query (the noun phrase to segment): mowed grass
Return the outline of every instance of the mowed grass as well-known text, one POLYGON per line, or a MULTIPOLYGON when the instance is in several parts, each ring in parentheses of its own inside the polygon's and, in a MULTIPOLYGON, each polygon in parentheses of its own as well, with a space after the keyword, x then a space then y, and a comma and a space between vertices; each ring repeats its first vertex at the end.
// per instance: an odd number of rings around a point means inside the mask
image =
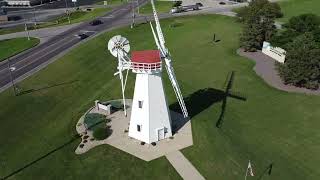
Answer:
MULTIPOLYGON (((110 8, 96 8, 91 11, 75 11, 71 13, 70 14, 70 25, 71 24, 88 21, 92 20, 107 13, 107 12, 111 10, 110 8)), ((44 23, 40 23, 37 25, 30 25, 28 26, 28 30, 32 30, 36 29, 52 27, 58 26, 67 25, 69 24, 68 16, 65 14, 44 23)), ((18 32, 25 31, 25 27, 24 25, 22 26, 17 26, 13 28, 6 28, 0 29, 0 35, 18 32)))
POLYGON ((30 38, 30 40, 27 39, 29 38, 16 38, 12 39, 2 40, 0 42, 0 62, 4 60, 21 52, 31 48, 39 44, 40 40, 36 38, 30 38))
MULTIPOLYGON (((172 8, 172 7, 174 3, 175 2, 169 1, 155 1, 156 9, 158 13, 169 13, 172 8)), ((140 8, 140 14, 152 14, 152 6, 150 2, 140 8)))
POLYGON ((288 21, 291 17, 300 15, 306 13, 311 13, 315 14, 320 15, 320 11, 319 9, 320 5, 320 1, 318 0, 286 0, 278 2, 280 4, 283 14, 284 12, 284 17, 279 20, 284 22, 288 21))
MULTIPOLYGON (((318 154, 320 150, 319 139, 320 97, 279 91, 269 86, 252 71, 254 63, 237 55, 238 39, 241 27, 233 18, 215 15, 191 16, 176 18, 184 25, 173 28, 169 27, 175 19, 161 20, 167 44, 174 59, 173 63, 183 94, 187 97, 206 88, 211 88, 205 96, 193 95, 192 102, 187 104, 191 116, 194 146, 182 150, 184 154, 207 179, 239 179, 244 178, 248 160, 251 160, 256 176, 248 179, 297 180, 306 179, 317 180, 320 175, 320 171, 317 167, 320 160, 318 154), (222 109, 222 90, 228 75, 232 71, 236 71, 232 90, 247 98, 245 102, 231 97, 227 99, 222 127, 219 129, 215 126, 222 109), (214 32, 220 41, 214 44, 211 42, 214 32), (271 163, 273 164, 271 175, 266 174, 271 163)), ((165 179, 179 179, 179 176, 164 157, 147 163, 108 145, 98 147, 81 156, 75 155, 74 151, 80 141, 77 140, 64 146, 74 136, 76 122, 83 113, 94 104, 95 99, 105 100, 121 98, 119 79, 113 76, 118 61, 107 52, 106 43, 113 35, 120 34, 129 39, 132 50, 155 49, 153 38, 148 25, 140 25, 133 29, 120 29, 102 35, 78 47, 56 62, 19 84, 26 94, 15 97, 11 89, 0 94, 1 107, 0 112, 0 146, 0 176, 3 177, 20 168, 26 167, 11 178, 14 179, 165 179), (33 161, 30 166, 24 166, 33 161)), ((169 105, 176 102, 175 95, 165 74, 164 79, 169 105)), ((132 97, 134 82, 134 77, 132 73, 128 78, 127 97, 132 97)))

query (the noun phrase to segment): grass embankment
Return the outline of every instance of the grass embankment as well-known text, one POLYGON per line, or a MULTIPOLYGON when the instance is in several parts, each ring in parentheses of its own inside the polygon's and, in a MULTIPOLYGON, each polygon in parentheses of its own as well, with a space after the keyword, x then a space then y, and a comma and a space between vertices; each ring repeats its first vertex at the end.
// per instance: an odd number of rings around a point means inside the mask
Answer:
MULTIPOLYGON (((278 180, 299 180, 304 179, 317 180, 320 175, 320 170, 317 165, 320 161, 318 154, 320 150, 319 137, 320 119, 320 97, 279 91, 269 86, 252 71, 254 63, 234 53, 238 47, 238 37, 242 26, 229 17, 209 15, 207 16, 185 17, 177 18, 182 25, 175 28, 169 28, 175 18, 161 21, 167 44, 173 57, 173 63, 184 97, 191 97, 187 107, 191 116, 194 146, 183 150, 184 154, 207 179, 241 179, 245 175, 248 159, 252 162, 256 176, 254 178, 278 180), (236 71, 232 89, 246 97, 246 102, 228 96, 227 103, 223 106, 224 95, 222 90, 228 75, 232 71, 236 71), (215 126, 223 109, 224 115, 220 130, 215 126), (213 32, 220 41, 212 44, 213 32), (266 175, 272 162, 273 166, 271 175, 266 175)), ((140 25, 133 29, 122 29, 104 34, 78 47, 48 67, 18 85, 28 93, 14 97, 11 89, 0 94, 0 100, 4 105, 0 109, 0 140, 1 144, 0 153, 1 164, 0 176, 7 175, 31 162, 36 161, 15 175, 13 179, 86 179, 90 178, 99 179, 179 179, 178 175, 168 161, 163 157, 148 163, 107 145, 98 147, 81 156, 75 155, 74 151, 80 140, 64 145, 75 133, 75 125, 82 114, 98 100, 120 99, 121 95, 119 80, 112 75, 116 71, 117 61, 106 49, 106 43, 113 35, 120 34, 129 39, 133 50, 152 49, 156 48, 148 25, 140 25), (45 155, 54 149, 58 149, 51 154, 45 155)), ((169 105, 177 101, 167 76, 163 75, 169 105)), ((130 73, 126 90, 127 98, 133 97, 134 76, 130 73)))
POLYGON ((0 62, 4 60, 21 52, 31 48, 39 44, 40 40, 36 38, 30 38, 30 40, 27 39, 29 38, 14 38, 16 39, 1 40, 0 43, 0 62))
MULTIPOLYGON (((175 2, 167 1, 155 1, 156 9, 158 13, 169 13, 172 8, 172 7, 174 3, 175 2)), ((140 8, 140 14, 152 14, 152 7, 150 2, 140 8)))
MULTIPOLYGON (((93 20, 94 19, 98 17, 103 15, 109 11, 110 11, 110 8, 97 8, 90 11, 82 11, 80 10, 70 13, 70 24, 76 23, 93 20)), ((32 30, 36 29, 43 28, 58 26, 67 25, 69 24, 68 17, 67 15, 63 15, 44 23, 40 23, 37 25, 29 25, 28 30, 32 30)), ((24 24, 23 26, 19 26, 12 28, 8 28, 0 29, 0 35, 5 34, 11 33, 24 31, 25 29, 24 24)))

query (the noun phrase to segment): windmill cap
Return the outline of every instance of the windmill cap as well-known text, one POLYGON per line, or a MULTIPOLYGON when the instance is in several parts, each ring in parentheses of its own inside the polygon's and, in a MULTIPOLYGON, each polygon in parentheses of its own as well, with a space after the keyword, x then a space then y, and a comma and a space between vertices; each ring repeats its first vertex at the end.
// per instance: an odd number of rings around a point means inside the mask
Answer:
POLYGON ((142 51, 132 51, 131 56, 131 60, 132 62, 141 63, 156 63, 161 62, 160 53, 160 51, 158 50, 144 50, 142 51))

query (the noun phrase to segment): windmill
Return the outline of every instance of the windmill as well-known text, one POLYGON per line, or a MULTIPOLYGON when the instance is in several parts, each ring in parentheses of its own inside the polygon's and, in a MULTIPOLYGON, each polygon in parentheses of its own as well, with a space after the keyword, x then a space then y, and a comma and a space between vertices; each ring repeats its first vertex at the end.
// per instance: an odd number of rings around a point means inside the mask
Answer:
POLYGON ((183 116, 187 119, 188 113, 179 86, 175 76, 174 70, 171 64, 172 59, 168 50, 165 45, 165 41, 163 35, 155 8, 153 0, 151 1, 156 25, 155 30, 154 29, 152 23, 150 23, 151 28, 158 50, 151 50, 135 51, 131 52, 131 56, 128 55, 130 49, 129 42, 127 39, 118 35, 110 39, 108 45, 108 49, 112 55, 118 58, 118 71, 114 75, 119 75, 122 91, 123 104, 125 115, 127 115, 126 108, 125 91, 128 73, 129 70, 136 74, 136 78, 131 110, 129 129, 129 136, 149 144, 172 136, 171 120, 169 108, 168 107, 162 80, 162 65, 164 64, 182 112, 183 116), (123 71, 126 71, 126 76, 123 75, 123 71))

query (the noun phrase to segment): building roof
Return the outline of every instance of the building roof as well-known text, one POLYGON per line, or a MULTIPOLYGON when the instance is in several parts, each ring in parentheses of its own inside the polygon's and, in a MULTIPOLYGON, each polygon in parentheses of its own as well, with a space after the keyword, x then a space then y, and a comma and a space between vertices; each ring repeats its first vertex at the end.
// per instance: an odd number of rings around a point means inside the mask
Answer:
POLYGON ((158 50, 145 50, 143 51, 133 51, 131 54, 131 60, 132 62, 141 63, 157 63, 161 61, 160 55, 160 51, 158 50))

